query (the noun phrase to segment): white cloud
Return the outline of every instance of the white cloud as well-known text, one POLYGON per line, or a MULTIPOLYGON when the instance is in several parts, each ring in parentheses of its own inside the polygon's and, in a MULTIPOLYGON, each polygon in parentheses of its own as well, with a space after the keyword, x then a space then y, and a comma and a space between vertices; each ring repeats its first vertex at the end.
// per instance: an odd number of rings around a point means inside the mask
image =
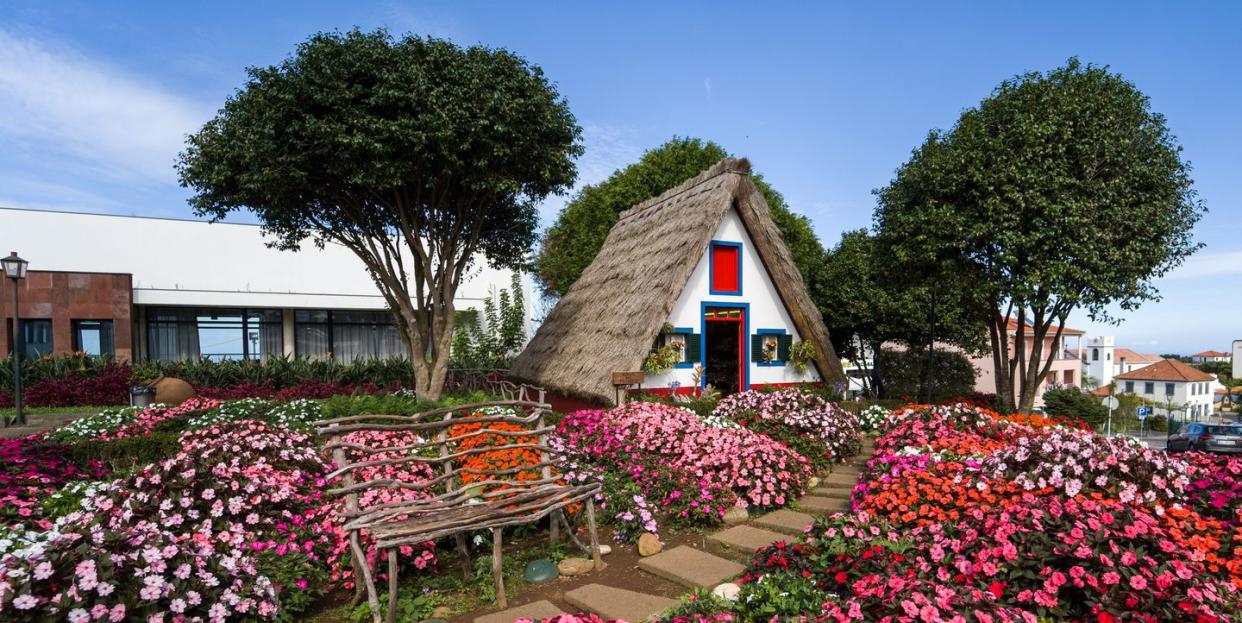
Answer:
POLYGON ((104 171, 114 177, 168 183, 174 181, 173 163, 176 155, 182 148, 185 135, 196 130, 211 115, 211 109, 187 100, 155 84, 66 47, 49 44, 0 29, 0 135, 7 141, 22 141, 42 158, 65 158, 67 168, 88 167, 104 171))
POLYGON ((1189 257, 1182 266, 1171 271, 1165 278, 1170 279, 1188 279, 1242 274, 1242 250, 1206 253, 1198 253, 1189 257))

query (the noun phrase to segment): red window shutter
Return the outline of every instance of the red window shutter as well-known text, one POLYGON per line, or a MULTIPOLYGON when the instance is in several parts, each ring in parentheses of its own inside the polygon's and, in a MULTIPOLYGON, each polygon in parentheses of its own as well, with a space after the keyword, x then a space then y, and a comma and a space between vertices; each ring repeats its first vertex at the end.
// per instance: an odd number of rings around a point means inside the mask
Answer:
POLYGON ((717 245, 711 245, 711 292, 716 293, 740 293, 740 248, 735 246, 717 245))

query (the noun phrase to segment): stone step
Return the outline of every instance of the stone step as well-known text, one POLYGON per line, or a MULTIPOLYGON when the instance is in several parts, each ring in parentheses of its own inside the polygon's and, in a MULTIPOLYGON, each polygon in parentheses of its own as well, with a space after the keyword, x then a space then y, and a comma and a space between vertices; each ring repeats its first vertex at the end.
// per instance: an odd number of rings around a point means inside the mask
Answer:
POLYGON ((750 562, 756 551, 777 541, 785 541, 790 539, 788 535, 761 528, 745 525, 739 525, 708 535, 706 539, 709 545, 720 555, 743 562, 750 562))
POLYGON ((513 623, 516 619, 523 618, 531 619, 535 621, 556 616, 562 613, 561 609, 545 599, 523 605, 476 617, 473 623, 513 623))
POLYGON ((848 484, 851 486, 857 483, 858 479, 858 474, 839 473, 834 472, 821 479, 821 485, 832 484, 848 484))
POLYGON ((858 481, 857 480, 850 482, 839 481, 833 482, 821 482, 818 486, 813 489, 814 491, 829 490, 843 490, 847 491, 852 490, 854 486, 856 486, 858 481))
POLYGON ((781 509, 761 516, 753 520, 756 525, 792 536, 802 535, 807 527, 812 523, 813 518, 810 514, 789 509, 781 509))
POLYGON ((838 512, 849 512, 851 509, 850 503, 848 499, 837 499, 811 495, 801 498, 798 503, 801 510, 817 514, 830 514, 838 512))
POLYGON ((570 605, 578 609, 596 614, 605 619, 641 623, 651 619, 663 611, 677 604, 677 600, 659 596, 596 584, 589 584, 564 593, 564 599, 570 605))
POLYGON ((743 565, 687 546, 682 545, 649 557, 639 559, 638 567, 655 575, 690 588, 711 588, 740 574, 744 569, 743 565))
POLYGON ((816 489, 812 490, 812 494, 819 497, 823 497, 835 499, 843 499, 848 500, 851 498, 852 488, 833 488, 821 487, 816 489))

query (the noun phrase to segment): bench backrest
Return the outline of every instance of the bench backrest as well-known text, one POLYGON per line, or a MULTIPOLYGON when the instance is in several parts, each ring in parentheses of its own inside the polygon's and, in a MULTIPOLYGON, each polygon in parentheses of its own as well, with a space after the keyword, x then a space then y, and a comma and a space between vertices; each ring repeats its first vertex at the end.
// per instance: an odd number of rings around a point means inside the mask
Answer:
POLYGON ((528 400, 499 400, 437 409, 412 415, 359 415, 316 421, 317 433, 328 438, 324 448, 331 453, 336 468, 327 479, 340 478, 340 484, 326 493, 345 496, 347 527, 401 516, 413 512, 447 508, 469 503, 503 501, 527 491, 561 485, 552 469, 560 454, 548 444, 548 436, 556 427, 545 424, 550 405, 528 400), (428 477, 415 483, 391 477, 386 468, 420 463, 428 469, 428 477), (387 446, 371 443, 365 432, 396 431, 410 434, 403 444, 387 446), (395 500, 360 507, 360 496, 369 491, 399 492, 395 500), (507 465, 514 456, 519 459, 514 466, 507 465))

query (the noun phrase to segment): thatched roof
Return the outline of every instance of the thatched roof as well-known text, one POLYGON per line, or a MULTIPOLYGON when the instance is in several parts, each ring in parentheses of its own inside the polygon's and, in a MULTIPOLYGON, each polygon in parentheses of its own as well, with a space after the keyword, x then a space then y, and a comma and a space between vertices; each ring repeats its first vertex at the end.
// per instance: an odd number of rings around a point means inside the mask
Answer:
POLYGON ((638 371, 727 211, 735 207, 800 336, 814 344, 818 355, 815 365, 824 380, 833 384, 845 379, 821 315, 810 297, 762 195, 750 178, 750 164, 744 159, 725 159, 684 183, 623 212, 594 260, 558 303, 512 366, 512 376, 563 394, 597 402, 612 403, 615 398, 610 376, 614 371, 638 371))

